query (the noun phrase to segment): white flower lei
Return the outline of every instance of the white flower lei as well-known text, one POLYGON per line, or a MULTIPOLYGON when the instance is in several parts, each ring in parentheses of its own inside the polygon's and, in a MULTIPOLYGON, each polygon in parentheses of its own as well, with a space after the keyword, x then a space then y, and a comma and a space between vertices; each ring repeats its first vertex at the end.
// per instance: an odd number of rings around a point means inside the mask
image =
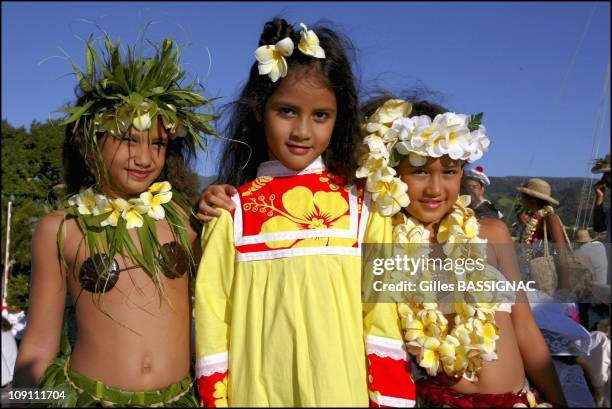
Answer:
POLYGON ((86 189, 68 199, 68 205, 77 207, 77 211, 82 215, 91 215, 95 216, 108 213, 108 217, 100 222, 100 226, 116 226, 120 217, 126 220, 126 228, 130 229, 134 227, 143 227, 143 215, 147 215, 156 220, 162 220, 165 216, 165 211, 162 205, 170 202, 172 198, 172 186, 168 181, 153 183, 146 192, 142 192, 138 198, 127 200, 120 198, 113 199, 101 194, 95 194, 92 187, 86 189))
POLYGON ((391 216, 409 204, 407 185, 398 178, 393 167, 398 165, 402 155, 407 155, 413 166, 420 166, 426 163, 426 157, 440 157, 448 154, 452 159, 472 162, 480 158, 487 150, 490 143, 484 126, 480 124, 482 113, 474 116, 451 113, 438 114, 433 120, 426 115, 409 117, 413 107, 409 102, 399 99, 391 99, 379 107, 364 126, 367 135, 363 141, 363 153, 360 159, 360 166, 356 173, 357 178, 367 178, 366 190, 371 193, 379 211, 385 216, 391 216))
MULTIPOLYGON (((454 327, 448 332, 448 321, 435 302, 399 302, 398 308, 408 352, 415 356, 419 365, 424 368, 430 376, 435 376, 443 370, 447 375, 457 377, 462 376, 472 382, 478 381, 476 374, 483 362, 497 359, 496 349, 497 331, 494 314, 500 307, 499 302, 468 302, 464 301, 454 303, 455 314, 454 327)), ((487 240, 478 237, 479 226, 472 210, 468 208, 470 196, 462 196, 455 203, 451 212, 441 221, 437 235, 437 242, 443 245, 443 251, 448 258, 485 258, 487 240)), ((429 231, 417 220, 401 213, 394 217, 393 239, 395 244, 414 244, 404 248, 420 248, 416 244, 429 243, 429 231)), ((465 272, 465 280, 475 279, 476 274, 480 274, 479 279, 496 279, 481 272, 475 273, 465 272)), ((427 249, 420 253, 431 251, 427 249)), ((421 295, 420 300, 425 300, 421 295)))

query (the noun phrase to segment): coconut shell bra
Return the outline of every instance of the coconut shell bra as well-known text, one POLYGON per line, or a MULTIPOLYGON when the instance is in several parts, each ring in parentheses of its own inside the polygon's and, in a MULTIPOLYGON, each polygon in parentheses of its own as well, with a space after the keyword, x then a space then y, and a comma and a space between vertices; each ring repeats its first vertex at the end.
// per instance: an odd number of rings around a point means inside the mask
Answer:
MULTIPOLYGON (((86 259, 81 266, 79 273, 79 278, 82 288, 93 293, 105 293, 113 289, 119 279, 121 272, 127 270, 137 267, 137 266, 120 269, 118 263, 115 259, 104 253, 98 253, 86 259)), ((169 279, 173 279, 181 277, 191 269, 187 252, 178 242, 172 241, 162 245, 158 254, 158 259, 161 272, 169 279)))
MULTIPOLYGON (((84 243, 90 255, 81 266, 78 275, 82 288, 93 293, 102 294, 114 288, 122 271, 140 267, 152 280, 162 295, 161 274, 171 279, 180 277, 188 271, 193 272, 194 262, 187 230, 192 212, 188 203, 168 182, 156 182, 138 197, 127 200, 120 198, 110 198, 96 192, 94 187, 82 190, 79 194, 69 197, 65 208, 67 216, 75 219, 84 235, 84 243), (156 222, 165 219, 173 236, 170 242, 163 244, 159 242, 156 222), (118 254, 128 258, 133 265, 121 270, 114 256, 118 254), (135 231, 138 240, 132 240, 129 230, 135 231)), ((63 262, 68 266, 61 251, 63 245, 62 225, 58 231, 58 245, 63 262)))

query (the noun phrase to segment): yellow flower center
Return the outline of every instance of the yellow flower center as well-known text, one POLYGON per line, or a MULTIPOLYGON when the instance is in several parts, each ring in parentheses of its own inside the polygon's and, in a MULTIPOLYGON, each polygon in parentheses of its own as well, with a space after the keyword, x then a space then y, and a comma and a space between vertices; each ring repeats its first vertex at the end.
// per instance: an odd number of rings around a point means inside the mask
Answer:
POLYGON ((314 217, 309 221, 308 226, 309 229, 317 229, 324 228, 328 227, 325 225, 325 219, 321 218, 314 217))

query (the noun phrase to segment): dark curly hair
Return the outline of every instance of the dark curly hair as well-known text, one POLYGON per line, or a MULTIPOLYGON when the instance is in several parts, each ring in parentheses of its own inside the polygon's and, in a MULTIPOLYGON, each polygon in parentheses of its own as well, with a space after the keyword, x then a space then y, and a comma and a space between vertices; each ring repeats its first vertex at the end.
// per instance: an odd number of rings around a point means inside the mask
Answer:
MULTIPOLYGON (((354 181, 354 173, 357 168, 358 148, 360 141, 360 120, 358 95, 349 55, 354 55, 354 49, 350 41, 331 29, 322 25, 316 25, 312 29, 316 34, 325 53, 325 59, 314 58, 295 50, 292 55, 286 58, 289 71, 313 68, 318 71, 328 87, 335 93, 338 111, 330 143, 322 156, 328 169, 335 174, 344 177, 350 182, 354 181)), ((233 140, 226 143, 220 162, 218 183, 227 183, 238 186, 254 179, 259 164, 268 160, 268 151, 262 122, 257 120, 258 115, 262 114, 267 101, 278 88, 283 80, 272 82, 269 77, 258 73, 257 61, 251 67, 248 80, 242 91, 238 100, 230 104, 231 112, 224 135, 233 140)), ((290 37, 295 44, 299 43, 300 35, 285 19, 276 18, 265 23, 258 46, 273 44, 286 37, 290 37)))
MULTIPOLYGON (((108 183, 108 176, 100 154, 90 143, 86 143, 83 130, 80 126, 75 129, 74 123, 70 123, 66 127, 62 153, 63 163, 63 176, 66 187, 66 194, 71 195, 79 192, 81 188, 85 188, 97 183, 108 183)), ((196 174, 190 168, 192 157, 191 153, 184 138, 177 137, 173 139, 169 137, 166 152, 166 163, 157 181, 168 180, 172 186, 194 205, 199 187, 199 181, 196 174)), ((82 106, 90 100, 90 94, 78 96, 76 106, 82 106)), ((104 136, 104 133, 98 133, 98 139, 104 136)))

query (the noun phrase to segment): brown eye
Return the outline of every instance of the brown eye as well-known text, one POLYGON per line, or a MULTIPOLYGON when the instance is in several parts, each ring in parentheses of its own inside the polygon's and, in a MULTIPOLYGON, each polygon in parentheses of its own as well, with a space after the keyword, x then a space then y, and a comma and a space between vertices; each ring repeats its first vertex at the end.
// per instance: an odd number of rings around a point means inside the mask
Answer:
POLYGON ((329 113, 325 112, 318 112, 314 114, 315 118, 316 119, 320 121, 323 121, 329 118, 329 113))
POLYGON ((295 110, 291 108, 287 107, 282 107, 278 109, 278 113, 283 117, 291 117, 295 115, 295 110))

